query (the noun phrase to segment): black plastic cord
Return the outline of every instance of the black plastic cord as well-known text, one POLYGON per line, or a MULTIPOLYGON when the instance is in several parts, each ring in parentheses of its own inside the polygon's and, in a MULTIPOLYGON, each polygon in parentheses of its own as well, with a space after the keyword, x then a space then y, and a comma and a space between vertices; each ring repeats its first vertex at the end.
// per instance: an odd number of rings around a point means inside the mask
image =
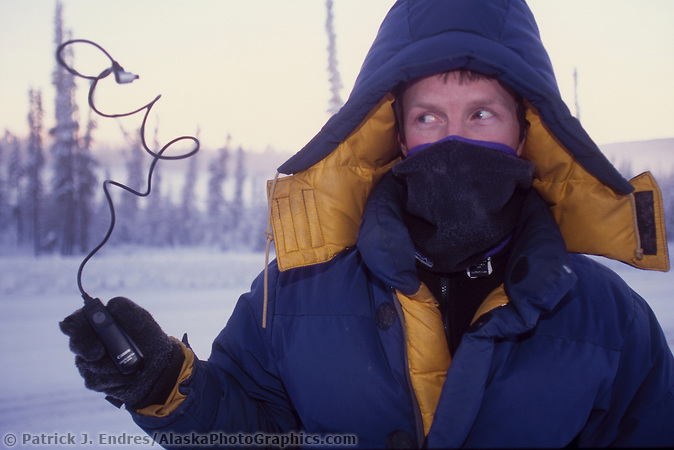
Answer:
POLYGON ((120 64, 112 58, 110 54, 99 45, 89 40, 77 39, 64 42, 57 48, 56 57, 59 64, 72 74, 91 81, 88 97, 88 103, 92 110, 99 115, 106 118, 117 118, 130 116, 145 110, 145 114, 141 123, 140 136, 143 149, 153 157, 148 173, 146 190, 142 192, 137 191, 123 184, 113 180, 104 180, 103 188, 110 212, 110 224, 106 234, 101 241, 84 259, 80 265, 77 274, 77 285, 84 299, 92 299, 84 289, 82 283, 82 273, 85 265, 108 241, 114 229, 116 218, 114 206, 109 190, 109 186, 115 186, 139 197, 146 197, 151 193, 152 178, 155 167, 159 160, 178 160, 187 158, 197 153, 199 149, 199 140, 192 136, 183 136, 173 139, 156 152, 152 151, 147 145, 145 137, 145 130, 148 117, 153 106, 161 98, 161 94, 147 104, 131 112, 116 114, 107 114, 100 111, 94 104, 94 91, 99 81, 114 73, 117 84, 126 84, 136 80, 138 76, 124 70, 120 64), (63 58, 62 53, 66 46, 76 43, 82 43, 91 45, 99 49, 111 61, 111 66, 96 76, 83 75, 68 65, 63 58), (184 140, 190 140, 194 142, 194 148, 186 153, 173 156, 164 156, 165 151, 174 144, 184 140))

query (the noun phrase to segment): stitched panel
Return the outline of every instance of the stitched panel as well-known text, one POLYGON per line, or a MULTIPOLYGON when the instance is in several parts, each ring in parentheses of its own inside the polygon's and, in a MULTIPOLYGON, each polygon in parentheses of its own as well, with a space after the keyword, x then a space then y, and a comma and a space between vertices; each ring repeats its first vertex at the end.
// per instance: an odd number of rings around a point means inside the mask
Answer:
POLYGON ((310 240, 310 244, 312 248, 320 247, 324 245, 324 240, 322 235, 315 195, 314 190, 303 190, 302 194, 304 201, 304 208, 306 215, 310 240))
POLYGON ((291 210, 291 205, 289 197, 276 198, 276 209, 281 227, 282 241, 285 252, 293 252, 298 250, 298 244, 295 236, 293 216, 291 210))
MULTIPOLYGON (((296 242, 296 246, 293 250, 286 248, 286 252, 306 250, 318 247, 322 245, 322 240, 320 237, 320 226, 318 222, 318 214, 313 190, 302 190, 291 195, 289 200, 290 210, 294 227, 294 238, 296 242)), ((284 235, 291 233, 284 230, 284 235)))
POLYGON ((317 248, 324 246, 324 240, 321 231, 314 190, 302 190, 287 197, 280 197, 275 199, 275 213, 277 220, 281 225, 281 230, 283 249, 284 253, 290 253, 317 248))

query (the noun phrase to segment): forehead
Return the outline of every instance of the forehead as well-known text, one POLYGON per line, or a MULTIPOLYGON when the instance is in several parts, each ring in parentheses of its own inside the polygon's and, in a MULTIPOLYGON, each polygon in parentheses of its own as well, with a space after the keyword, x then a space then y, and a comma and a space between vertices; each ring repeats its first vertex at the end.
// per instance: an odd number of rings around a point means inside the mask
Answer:
POLYGON ((514 91, 502 83, 498 79, 477 73, 460 71, 452 71, 426 76, 412 81, 405 86, 398 95, 402 95, 404 106, 411 106, 410 102, 417 100, 432 100, 438 102, 444 101, 455 102, 472 100, 479 101, 503 102, 508 105, 516 103, 514 91))

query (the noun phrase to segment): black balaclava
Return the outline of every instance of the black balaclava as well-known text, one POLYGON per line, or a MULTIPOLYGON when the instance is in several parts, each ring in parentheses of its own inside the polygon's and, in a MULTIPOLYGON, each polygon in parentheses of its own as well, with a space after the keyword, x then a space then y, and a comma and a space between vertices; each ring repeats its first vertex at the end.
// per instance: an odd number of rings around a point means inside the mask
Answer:
POLYGON ((451 136, 440 141, 411 149, 406 158, 392 167, 394 177, 405 185, 404 210, 404 219, 417 252, 417 256, 431 271, 444 273, 464 270, 469 266, 480 262, 503 246, 510 236, 517 222, 526 190, 531 187, 534 169, 533 163, 519 158, 513 149, 504 144, 469 140, 455 136, 451 136))

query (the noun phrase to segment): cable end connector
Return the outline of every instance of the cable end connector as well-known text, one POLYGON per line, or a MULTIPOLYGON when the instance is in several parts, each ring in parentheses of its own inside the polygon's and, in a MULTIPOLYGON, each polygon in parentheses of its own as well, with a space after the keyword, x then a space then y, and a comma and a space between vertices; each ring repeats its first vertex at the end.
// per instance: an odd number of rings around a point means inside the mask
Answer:
POLYGON ((116 82, 119 84, 127 84, 132 82, 137 79, 139 79, 139 75, 134 74, 130 72, 126 72, 116 61, 114 61, 112 70, 113 70, 116 82))
POLYGON ((95 301, 98 299, 95 299, 86 293, 82 293, 82 295, 81 295, 84 301, 85 305, 95 301))

